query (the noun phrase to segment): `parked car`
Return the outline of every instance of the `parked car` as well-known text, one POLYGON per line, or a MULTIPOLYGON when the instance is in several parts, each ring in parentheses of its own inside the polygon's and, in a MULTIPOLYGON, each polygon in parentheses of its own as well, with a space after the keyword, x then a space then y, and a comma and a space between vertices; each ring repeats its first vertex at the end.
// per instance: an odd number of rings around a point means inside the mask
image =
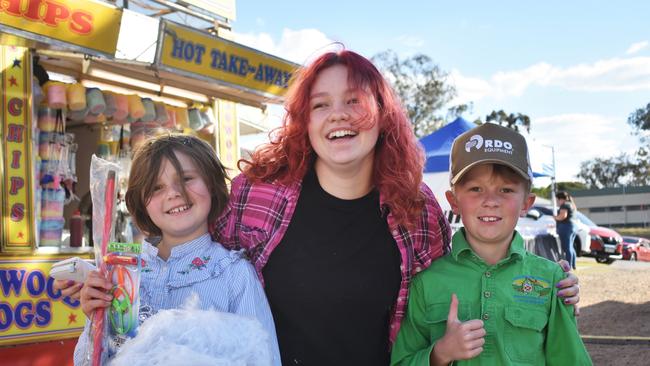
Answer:
POLYGON ((623 237, 614 230, 596 225, 593 221, 580 212, 576 212, 575 217, 582 223, 590 227, 590 231, 591 245, 590 243, 591 254, 595 257, 597 262, 602 263, 611 263, 617 259, 622 259, 623 237))
POLYGON ((636 260, 643 261, 650 261, 650 240, 645 238, 628 236, 623 236, 623 242, 622 255, 623 259, 627 260, 636 261, 636 260))
MULTIPOLYGON (((577 234, 573 243, 577 256, 587 255, 591 254, 590 243, 591 245, 591 240, 589 232, 591 228, 576 218, 575 217, 573 222, 577 230, 577 234)), ((556 223, 553 217, 553 209, 549 206, 535 205, 529 210, 529 214, 534 211, 536 211, 544 215, 543 218, 548 222, 552 222, 553 226, 553 231, 555 232, 555 227, 556 223)))
POLYGON ((551 235, 557 236, 555 220, 550 216, 545 215, 538 210, 531 208, 526 214, 526 215, 519 218, 515 229, 523 236, 533 236, 550 234, 551 235))

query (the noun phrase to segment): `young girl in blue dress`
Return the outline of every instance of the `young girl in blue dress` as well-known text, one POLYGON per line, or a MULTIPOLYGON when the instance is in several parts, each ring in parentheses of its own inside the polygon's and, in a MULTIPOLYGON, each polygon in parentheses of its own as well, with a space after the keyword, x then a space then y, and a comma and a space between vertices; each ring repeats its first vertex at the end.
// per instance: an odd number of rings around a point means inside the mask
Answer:
MULTIPOLYGON (((270 352, 274 359, 274 365, 280 365, 279 353, 273 320, 265 294, 253 267, 245 258, 241 252, 229 251, 213 240, 208 232, 208 222, 213 222, 224 209, 228 198, 225 170, 209 144, 193 136, 174 134, 167 134, 149 139, 136 152, 132 162, 127 191, 125 198, 128 209, 139 229, 155 240, 145 241, 142 248, 143 263, 140 287, 140 319, 145 319, 161 310, 179 308, 195 293, 199 299, 199 308, 237 314, 258 319, 269 334, 270 352)), ((91 272, 80 294, 82 310, 90 318, 95 309, 110 306, 112 283, 97 272, 91 272)), ((75 365, 84 364, 89 345, 87 334, 90 329, 88 322, 75 350, 75 365)))

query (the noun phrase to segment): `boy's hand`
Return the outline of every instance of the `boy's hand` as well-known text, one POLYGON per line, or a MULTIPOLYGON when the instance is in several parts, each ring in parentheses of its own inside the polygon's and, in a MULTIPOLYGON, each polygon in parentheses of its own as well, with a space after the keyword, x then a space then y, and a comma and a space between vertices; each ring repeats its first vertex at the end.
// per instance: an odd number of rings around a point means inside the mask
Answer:
POLYGON ((485 342, 484 337, 486 333, 481 320, 476 319, 465 322, 461 322, 458 318, 458 300, 456 295, 452 294, 445 335, 435 344, 430 360, 432 365, 446 365, 455 360, 459 360, 470 359, 480 354, 483 349, 482 347, 485 342))
POLYGON ((81 306, 82 310, 87 317, 90 318, 96 309, 102 307, 104 308, 109 306, 113 297, 113 296, 107 293, 113 287, 112 283, 102 276, 96 271, 91 271, 88 276, 84 285, 80 293, 81 306))
POLYGON ((53 290, 61 290, 62 297, 71 297, 72 299, 79 300, 80 296, 80 291, 83 285, 83 282, 77 282, 69 280, 54 280, 53 285, 53 290))

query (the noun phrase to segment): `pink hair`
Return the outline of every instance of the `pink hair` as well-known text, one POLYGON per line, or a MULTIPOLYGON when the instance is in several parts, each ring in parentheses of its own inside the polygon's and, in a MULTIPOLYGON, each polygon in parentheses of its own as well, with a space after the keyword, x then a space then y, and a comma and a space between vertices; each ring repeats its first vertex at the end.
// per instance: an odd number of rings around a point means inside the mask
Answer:
POLYGON ((254 152, 250 161, 240 159, 239 166, 249 180, 254 182, 265 181, 275 181, 286 184, 303 178, 315 158, 314 152, 309 141, 307 126, 310 114, 310 95, 312 87, 321 71, 335 65, 343 65, 347 68, 350 88, 369 91, 377 102, 377 108, 366 108, 367 115, 355 122, 365 128, 370 128, 376 121, 379 125, 380 135, 375 150, 373 181, 398 223, 410 227, 418 219, 424 204, 424 197, 420 191, 424 159, 424 154, 416 139, 405 111, 389 85, 374 65, 361 55, 348 50, 342 51, 325 53, 307 67, 299 71, 289 89, 285 105, 286 111, 282 126, 273 132, 272 142, 261 147, 254 152))

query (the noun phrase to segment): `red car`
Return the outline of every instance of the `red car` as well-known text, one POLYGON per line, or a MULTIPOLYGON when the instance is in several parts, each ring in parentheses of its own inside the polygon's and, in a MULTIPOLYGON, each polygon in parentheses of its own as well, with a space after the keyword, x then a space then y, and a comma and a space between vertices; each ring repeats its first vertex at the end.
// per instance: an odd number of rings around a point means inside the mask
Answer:
POLYGON ((623 240, 620 234, 613 230, 604 227, 597 226, 593 227, 590 227, 591 245, 590 244, 591 253, 599 263, 611 263, 616 259, 622 259, 623 245, 623 240))
POLYGON ((645 238, 625 236, 623 239, 623 259, 634 261, 638 260, 643 261, 650 261, 650 240, 645 238))

